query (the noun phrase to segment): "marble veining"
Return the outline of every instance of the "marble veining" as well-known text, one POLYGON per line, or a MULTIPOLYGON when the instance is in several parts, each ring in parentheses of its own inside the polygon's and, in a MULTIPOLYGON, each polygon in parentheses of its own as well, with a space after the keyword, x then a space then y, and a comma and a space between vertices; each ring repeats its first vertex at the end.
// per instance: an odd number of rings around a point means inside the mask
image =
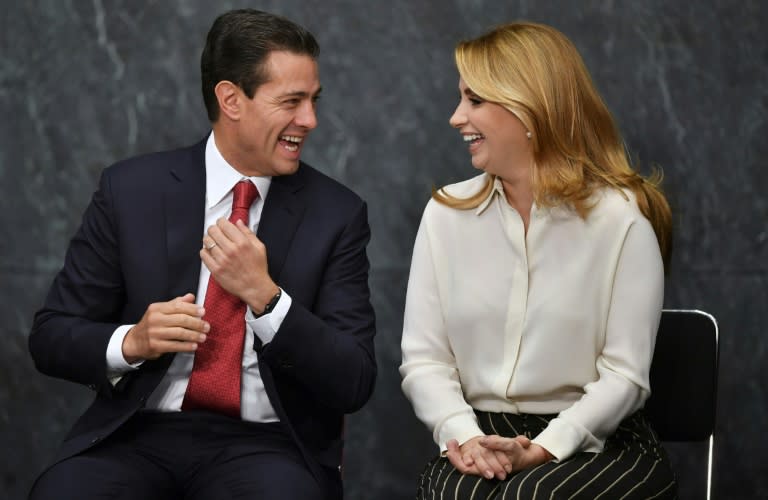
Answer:
MULTIPOLYGON (((318 129, 310 136, 304 159, 357 191, 367 200, 372 231, 370 283, 378 318, 377 344, 380 375, 373 401, 349 418, 344 478, 347 497, 352 500, 412 499, 419 470, 435 449, 426 428, 415 419, 399 388, 400 329, 413 238, 431 188, 474 175, 464 144, 447 122, 459 98, 451 50, 457 41, 504 21, 522 18, 550 23, 573 38, 624 135, 630 152, 644 171, 661 167, 674 212, 675 249, 665 302, 668 307, 699 308, 714 313, 721 325, 721 364, 714 497, 734 499, 768 497, 764 430, 768 425, 768 386, 763 382, 768 346, 764 333, 768 328, 768 170, 764 165, 768 152, 768 5, 760 0, 707 0, 699 2, 588 0, 575 3, 485 0, 358 2, 350 0, 260 1, 261 8, 289 16, 313 30, 321 43, 320 69, 323 88, 318 129)), ((208 131, 199 85, 199 54, 207 30, 215 15, 226 9, 254 5, 245 1, 205 2, 200 0, 72 1, 37 0, 33 2, 0 1, 0 37, 4 53, 0 60, 0 222, 5 234, 0 240, 0 329, 5 346, 0 351, 0 489, 8 499, 22 499, 68 427, 89 401, 88 390, 39 375, 26 352, 26 337, 32 320, 104 166, 128 156, 190 144, 208 131)), ((670 454, 682 477, 681 498, 696 498, 702 467, 683 445, 670 445, 670 454)))

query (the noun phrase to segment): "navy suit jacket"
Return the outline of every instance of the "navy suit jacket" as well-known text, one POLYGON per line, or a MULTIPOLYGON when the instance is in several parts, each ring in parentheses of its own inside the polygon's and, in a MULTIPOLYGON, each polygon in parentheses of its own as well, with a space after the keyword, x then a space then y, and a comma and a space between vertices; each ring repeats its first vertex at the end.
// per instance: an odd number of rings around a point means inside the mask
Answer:
MULTIPOLYGON (((42 309, 36 313, 29 341, 30 351, 40 372, 84 384, 96 391, 95 399, 64 440, 56 461, 77 454, 108 436, 144 405, 164 374, 173 356, 169 354, 142 364, 139 370, 126 374, 115 387, 108 381, 105 355, 109 339, 118 325, 138 323, 149 304, 196 292, 201 264, 199 253, 204 232, 205 178, 205 139, 192 147, 127 159, 104 170, 98 187, 69 246, 63 267, 55 278, 42 309)), ((274 339, 266 345, 255 342, 262 378, 274 409, 288 427, 313 472, 321 480, 338 480, 344 415, 360 408, 371 396, 376 376, 374 348, 375 320, 369 297, 367 246, 370 236, 365 203, 349 189, 303 163, 294 175, 274 177, 263 210, 257 234, 267 248, 269 274, 292 298, 292 305, 274 339)))

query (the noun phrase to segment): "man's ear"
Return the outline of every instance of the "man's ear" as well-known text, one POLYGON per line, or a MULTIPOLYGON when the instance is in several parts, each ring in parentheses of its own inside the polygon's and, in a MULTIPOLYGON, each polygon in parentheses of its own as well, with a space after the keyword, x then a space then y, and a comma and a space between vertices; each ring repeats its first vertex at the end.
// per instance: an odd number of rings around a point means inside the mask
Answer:
POLYGON ((221 80, 216 86, 214 90, 221 113, 231 120, 235 121, 239 120, 241 112, 242 100, 244 96, 240 88, 232 82, 225 80, 221 80))

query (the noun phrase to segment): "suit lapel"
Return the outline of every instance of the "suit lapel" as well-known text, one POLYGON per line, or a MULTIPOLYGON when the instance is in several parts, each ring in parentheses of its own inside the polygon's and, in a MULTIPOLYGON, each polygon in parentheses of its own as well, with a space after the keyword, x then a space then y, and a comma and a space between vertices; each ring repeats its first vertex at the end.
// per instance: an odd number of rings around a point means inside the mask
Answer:
POLYGON ((279 277, 293 237, 305 211, 305 205, 298 193, 304 185, 302 166, 295 174, 288 176, 273 177, 259 224, 257 235, 266 247, 267 251, 269 273, 279 284, 279 277))
MULTIPOLYGON (((186 150, 177 165, 170 166, 167 181, 168 185, 164 202, 167 242, 169 281, 168 289, 170 297, 180 296, 189 292, 196 293, 201 265, 199 254, 204 233, 205 205, 205 149, 206 139, 186 150)), ((305 204, 300 195, 300 191, 304 185, 303 169, 301 167, 294 175, 273 177, 261 217, 257 234, 267 249, 269 274, 277 280, 284 264, 292 239, 305 211, 305 204)))
POLYGON ((168 175, 168 187, 164 201, 165 209, 169 279, 168 289, 170 298, 183 295, 190 292, 196 294, 199 278, 201 264, 199 254, 204 230, 205 210, 205 164, 204 155, 206 139, 185 151, 186 156, 181 156, 177 164, 171 166, 168 175))

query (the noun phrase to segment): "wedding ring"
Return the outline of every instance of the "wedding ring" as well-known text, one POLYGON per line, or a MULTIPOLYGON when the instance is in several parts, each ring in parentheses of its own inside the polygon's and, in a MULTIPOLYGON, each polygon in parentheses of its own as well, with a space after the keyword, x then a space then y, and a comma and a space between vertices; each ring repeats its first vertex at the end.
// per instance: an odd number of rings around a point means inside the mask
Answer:
POLYGON ((218 245, 216 244, 218 243, 214 242, 209 245, 205 246, 206 250, 210 251, 215 247, 218 245))

